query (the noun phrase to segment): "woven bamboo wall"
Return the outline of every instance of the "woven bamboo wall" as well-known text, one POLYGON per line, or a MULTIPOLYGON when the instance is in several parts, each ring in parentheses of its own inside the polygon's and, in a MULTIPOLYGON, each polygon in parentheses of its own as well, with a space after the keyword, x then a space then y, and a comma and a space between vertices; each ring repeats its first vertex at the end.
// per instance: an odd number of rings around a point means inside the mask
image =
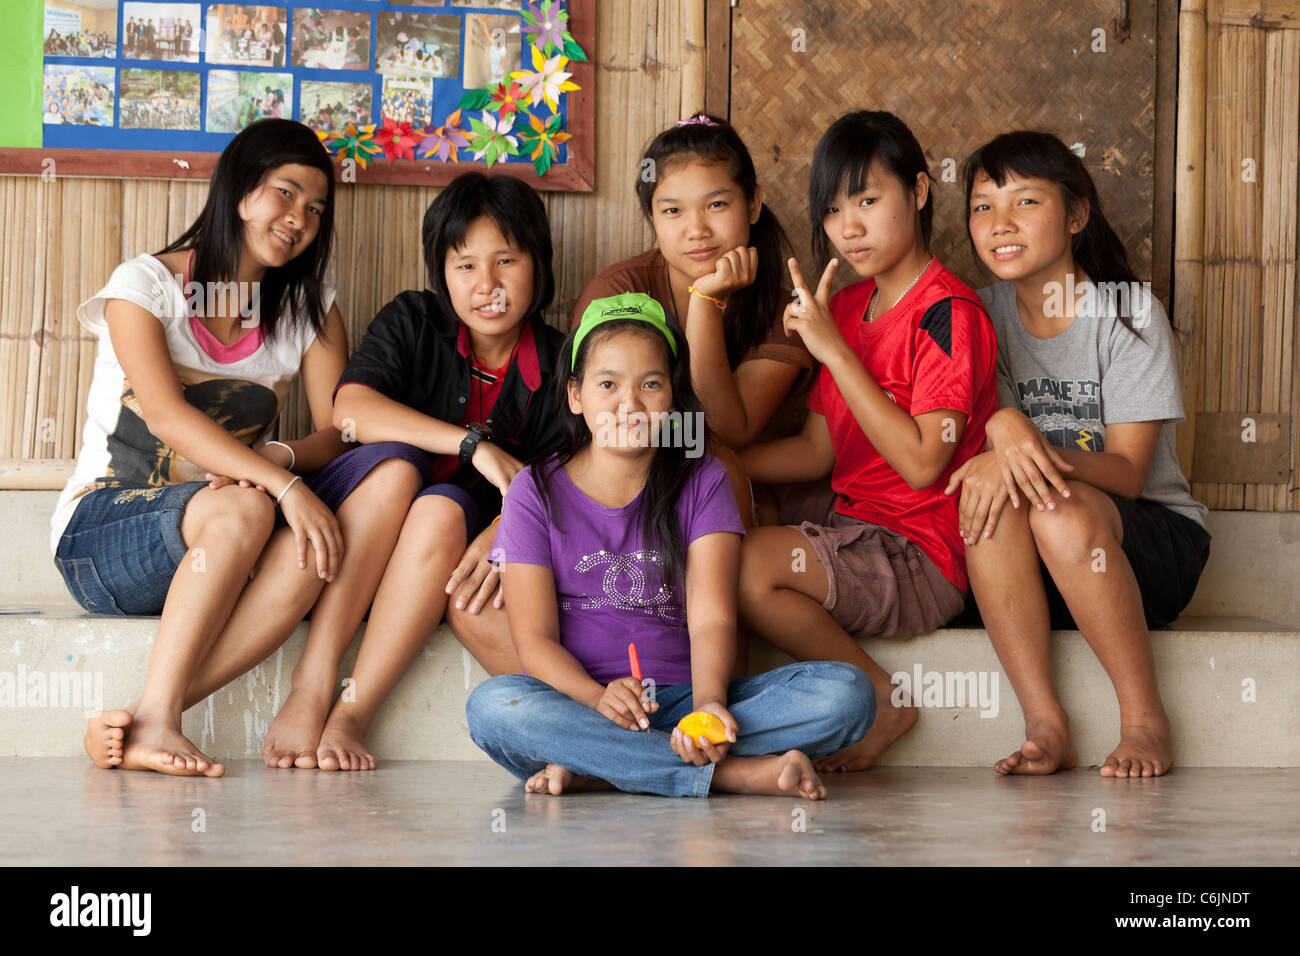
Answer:
MULTIPOLYGON (((743 0, 733 11, 731 119, 751 147, 761 180, 804 265, 810 261, 807 185, 815 143, 834 120, 852 109, 890 110, 908 124, 927 154, 935 204, 932 249, 944 264, 977 289, 991 278, 971 253, 958 170, 967 153, 994 136, 1013 128, 1044 129, 1085 148, 1084 160, 1096 182, 1111 223, 1126 242, 1134 268, 1142 279, 1152 278, 1153 186, 1157 12, 1155 0, 1130 2, 1131 34, 1123 43, 1111 35, 1119 0, 1017 0, 1013 6, 999 0, 874 0, 870 4, 743 0)), ((852 281, 851 270, 841 269, 840 276, 852 281)))
MULTIPOLYGON (((1300 0, 1183 0, 1179 26, 1178 182, 1173 317, 1184 336, 1183 376, 1188 425, 1179 429, 1179 454, 1196 496, 1214 508, 1300 511, 1294 424, 1300 417, 1300 343, 1294 333, 1297 286, 1297 125, 1300 103, 1300 0), (1201 412, 1273 414, 1286 450, 1287 479, 1252 484, 1196 481, 1207 449, 1222 447, 1231 436, 1210 432, 1197 449, 1196 420, 1201 412), (1241 177, 1244 158, 1256 159, 1254 183, 1241 177)), ((73 315, 123 258, 160 248, 194 219, 206 195, 206 185, 193 183, 0 176, 0 270, 0 487, 61 487, 78 446, 95 349, 73 315)), ((701 107, 701 94, 721 113, 719 87, 702 54, 706 0, 621 0, 597 6, 596 192, 587 194, 544 194, 555 238, 558 294, 551 318, 556 325, 589 277, 605 265, 647 247, 651 239, 631 195, 640 147, 656 130, 701 107)), ((397 292, 422 283, 419 219, 435 190, 351 185, 338 192, 340 302, 353 344, 377 309, 397 292)), ((976 138, 954 132, 962 117, 1017 100, 1031 111, 1010 114, 1018 124, 1047 126, 1064 112, 1026 86, 1013 98, 991 79, 983 85, 946 78, 962 55, 955 45, 918 60, 916 75, 944 79, 939 111, 916 115, 898 102, 903 86, 889 86, 878 100, 827 94, 843 87, 843 70, 810 87, 808 102, 831 116, 853 106, 885 105, 912 122, 937 164, 948 153, 960 157, 976 138)), ((825 123, 812 110, 763 116, 794 82, 811 83, 769 64, 770 76, 752 66, 731 73, 732 116, 754 148, 761 175, 799 241, 806 244, 802 173, 779 160, 810 150, 825 123)), ((734 10, 733 44, 754 40, 734 58, 789 48, 792 26, 829 28, 828 5, 746 0, 734 10), (764 36, 751 32, 763 7, 779 20, 783 32, 764 36)), ((1103 150, 1099 186, 1111 206, 1118 177, 1146 179, 1152 125, 1145 85, 1138 88, 1145 106, 1126 121, 1137 138, 1103 150)), ((955 217, 951 183, 940 188, 936 248, 959 273, 981 282, 961 235, 943 224, 955 217)), ((882 35, 896 43, 933 32, 933 8, 894 3, 896 14, 876 17, 882 35)), ((1151 261, 1149 189, 1121 227, 1146 275, 1151 261)), ((286 432, 300 432, 306 416, 296 391, 286 411, 286 432)), ((1151 36, 1141 0, 1134 7, 1134 40, 1151 36)), ((1087 0, 1106 27, 1119 5, 1087 0)), ((969 49, 982 35, 951 23, 969 49)), ((726 19, 723 0, 707 16, 709 28, 726 19)), ((1051 65, 1041 49, 1030 48, 1046 71, 1051 65)), ((1043 21, 1060 32, 1060 13, 1043 21)), ((712 38, 709 59, 722 47, 712 38)))
POLYGON ((1300 510, 1296 479, 1298 458, 1294 423, 1300 419, 1300 345, 1295 334, 1297 227, 1300 215, 1297 187, 1298 125, 1300 121, 1300 2, 1285 0, 1196 0, 1183 4, 1180 94, 1178 253, 1175 269, 1175 320, 1190 333, 1184 369, 1184 403, 1201 420, 1180 434, 1180 458, 1191 476, 1193 494, 1212 508, 1278 511, 1300 510), (1257 422, 1255 442, 1244 441, 1244 420, 1257 422), (1223 477, 1257 479, 1228 483, 1223 477))
MULTIPOLYGON (((206 200, 206 183, 57 177, 50 183, 35 177, 0 177, 0 268, 0 484, 9 487, 62 487, 80 442, 96 345, 74 318, 77 305, 101 287, 120 260, 159 249, 190 224, 206 200)), ((656 131, 701 107, 705 65, 703 51, 704 0, 623 0, 598 4, 596 51, 596 190, 591 193, 543 193, 553 231, 558 292, 549 319, 558 326, 587 280, 604 266, 645 249, 652 240, 632 194, 642 146, 656 131)), ((419 224, 435 189, 341 185, 336 216, 340 304, 353 346, 377 310, 401 290, 424 286, 419 224)), ((307 423, 305 404, 296 388, 286 408, 283 432, 297 435, 307 423)))

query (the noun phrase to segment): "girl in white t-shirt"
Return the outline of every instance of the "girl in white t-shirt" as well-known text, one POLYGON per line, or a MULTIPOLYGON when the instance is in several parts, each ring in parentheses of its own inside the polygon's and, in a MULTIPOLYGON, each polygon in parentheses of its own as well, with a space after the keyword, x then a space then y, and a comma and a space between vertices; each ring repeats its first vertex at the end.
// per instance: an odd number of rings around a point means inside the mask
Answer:
POLYGON ((270 120, 250 125, 231 142, 218 161, 204 210, 190 228, 157 256, 142 255, 121 264, 101 291, 78 308, 78 320, 99 339, 81 453, 50 523, 56 564, 79 605, 96 614, 161 615, 142 694, 134 704, 90 718, 84 744, 95 765, 219 777, 225 769, 181 735, 181 713, 267 657, 291 634, 342 560, 342 541, 336 518, 293 472, 314 472, 345 449, 332 420, 332 390, 347 360, 344 326, 325 275, 332 235, 333 167, 314 132, 290 120, 270 120), (317 431, 299 442, 268 442, 291 384, 301 370, 317 431), (277 530, 277 503, 288 527, 277 530))

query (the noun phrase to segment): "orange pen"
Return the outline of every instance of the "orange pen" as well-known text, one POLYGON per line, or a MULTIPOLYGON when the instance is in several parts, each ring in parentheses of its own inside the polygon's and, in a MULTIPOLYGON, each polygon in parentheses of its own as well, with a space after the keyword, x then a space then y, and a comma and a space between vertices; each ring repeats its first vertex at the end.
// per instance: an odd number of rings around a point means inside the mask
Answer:
POLYGON ((635 679, 644 684, 644 680, 640 665, 635 643, 629 643, 628 648, 631 672, 635 679))

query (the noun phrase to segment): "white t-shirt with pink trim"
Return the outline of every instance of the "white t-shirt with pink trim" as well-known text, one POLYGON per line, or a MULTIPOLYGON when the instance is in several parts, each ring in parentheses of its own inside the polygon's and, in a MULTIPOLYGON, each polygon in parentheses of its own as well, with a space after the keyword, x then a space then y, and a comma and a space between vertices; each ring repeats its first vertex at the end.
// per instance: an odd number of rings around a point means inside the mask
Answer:
MULTIPOLYGON (((137 398, 118 361, 108 331, 104 310, 110 299, 123 299, 146 309, 164 324, 167 347, 187 400, 251 447, 274 429, 288 392, 317 333, 307 324, 282 321, 274 342, 265 341, 262 326, 255 326, 230 346, 223 346, 189 310, 181 282, 159 259, 145 253, 119 265, 103 288, 78 308, 77 317, 82 326, 96 335, 98 346, 80 451, 74 473, 61 494, 51 521, 50 547, 53 553, 83 493, 120 482, 155 486, 203 480, 204 470, 155 437, 145 424, 137 398)), ((323 289, 325 310, 329 311, 335 299, 335 285, 328 281, 323 289)))

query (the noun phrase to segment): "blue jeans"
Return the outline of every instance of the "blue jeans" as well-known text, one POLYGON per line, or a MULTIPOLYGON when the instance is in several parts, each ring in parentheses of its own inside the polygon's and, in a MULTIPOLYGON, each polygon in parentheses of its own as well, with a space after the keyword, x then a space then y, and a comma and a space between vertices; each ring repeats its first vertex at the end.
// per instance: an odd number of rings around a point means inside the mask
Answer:
POLYGON ((86 611, 101 614, 144 616, 160 614, 176 570, 188 550, 180 531, 183 514, 192 496, 208 485, 207 481, 155 486, 127 485, 108 487, 85 494, 78 504, 57 546, 55 563, 72 595, 86 611))
MULTIPOLYGON (((656 688, 657 711, 649 716, 649 731, 629 731, 532 676, 502 675, 483 682, 470 694, 466 708, 471 739, 500 765, 523 781, 554 762, 577 774, 604 780, 624 791, 679 796, 708 796, 715 765, 696 766, 686 763, 671 750, 669 735, 679 720, 692 711, 691 684, 681 683, 656 688)), ((795 663, 758 676, 730 680, 727 705, 741 731, 728 753, 740 756, 768 755, 798 748, 814 759, 856 742, 868 732, 877 711, 873 686, 864 672, 851 665, 833 662, 795 663)))

